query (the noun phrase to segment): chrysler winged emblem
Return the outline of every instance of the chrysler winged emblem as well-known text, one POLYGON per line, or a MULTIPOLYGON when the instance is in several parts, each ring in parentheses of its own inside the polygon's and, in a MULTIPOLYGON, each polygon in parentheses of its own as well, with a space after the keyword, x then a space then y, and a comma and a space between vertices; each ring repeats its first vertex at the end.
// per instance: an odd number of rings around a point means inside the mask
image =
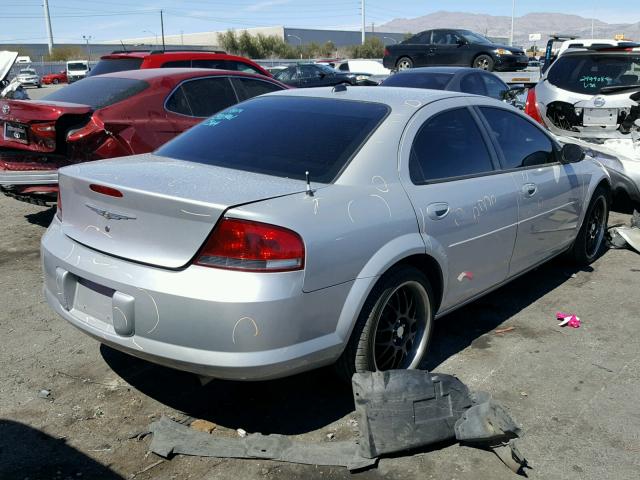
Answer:
POLYGON ((136 218, 135 216, 131 216, 117 213, 113 212, 94 206, 90 204, 85 204, 87 208, 88 208, 108 220, 135 220, 136 218))
POLYGON ((4 114, 8 114, 10 111, 10 106, 7 104, 3 104, 2 109, 2 113, 4 114))

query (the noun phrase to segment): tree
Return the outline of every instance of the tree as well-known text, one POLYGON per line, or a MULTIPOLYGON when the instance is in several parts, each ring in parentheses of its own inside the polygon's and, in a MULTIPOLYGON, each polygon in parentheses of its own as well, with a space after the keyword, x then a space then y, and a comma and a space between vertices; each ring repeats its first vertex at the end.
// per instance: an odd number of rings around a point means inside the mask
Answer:
POLYGON ((384 45, 381 40, 377 37, 368 37, 363 45, 356 45, 351 48, 351 56, 354 58, 382 58, 384 55, 384 45))
POLYGON ((64 47, 54 47, 51 54, 44 56, 44 59, 48 61, 67 61, 73 59, 82 59, 86 57, 86 53, 83 48, 72 46, 66 46, 64 47))

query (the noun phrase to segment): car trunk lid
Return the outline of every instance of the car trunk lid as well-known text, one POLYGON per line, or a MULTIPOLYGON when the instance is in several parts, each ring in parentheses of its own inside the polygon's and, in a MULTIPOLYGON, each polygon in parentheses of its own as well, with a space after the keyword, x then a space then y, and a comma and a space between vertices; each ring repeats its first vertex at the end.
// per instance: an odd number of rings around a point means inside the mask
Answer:
POLYGON ((38 152, 50 153, 61 150, 65 140, 64 136, 67 128, 76 124, 80 126, 86 123, 93 108, 87 105, 58 102, 15 100, 0 100, 0 147, 38 152))
POLYGON ((195 256, 222 215, 230 207, 305 191, 306 185, 304 181, 276 177, 145 154, 120 159, 73 165, 60 171, 59 182, 63 207, 62 216, 64 233, 75 240, 96 250, 133 261, 173 269, 183 267, 195 256))

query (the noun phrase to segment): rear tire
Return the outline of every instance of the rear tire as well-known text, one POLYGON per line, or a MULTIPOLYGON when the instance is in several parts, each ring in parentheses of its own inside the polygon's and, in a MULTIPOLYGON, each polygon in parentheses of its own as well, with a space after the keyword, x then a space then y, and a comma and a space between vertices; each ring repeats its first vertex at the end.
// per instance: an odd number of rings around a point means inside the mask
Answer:
POLYGON ((610 192, 605 186, 599 186, 594 192, 589 203, 582 225, 571 249, 568 253, 572 261, 579 266, 585 266, 590 264, 594 261, 603 253, 605 246, 605 236, 607 228, 610 204, 610 192))
POLYGON ((473 60, 472 67, 475 68, 480 69, 488 71, 493 71, 495 66, 495 61, 490 55, 482 54, 477 57, 473 60))
POLYGON ((402 57, 397 61, 396 66, 397 70, 400 71, 413 68, 413 61, 408 57, 402 57))
POLYGON ((432 288, 428 279, 420 270, 410 266, 400 266, 383 275, 368 296, 357 320, 347 346, 335 366, 340 377, 349 382, 355 372, 395 369, 412 369, 417 368, 427 351, 434 320, 434 297, 432 288))

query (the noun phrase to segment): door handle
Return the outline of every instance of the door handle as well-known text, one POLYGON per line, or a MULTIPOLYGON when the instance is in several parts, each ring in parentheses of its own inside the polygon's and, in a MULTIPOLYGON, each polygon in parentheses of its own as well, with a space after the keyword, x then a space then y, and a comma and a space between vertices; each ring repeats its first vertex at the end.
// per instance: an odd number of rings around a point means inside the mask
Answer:
POLYGON ((442 219, 447 216, 450 210, 449 205, 443 202, 436 203, 429 204, 426 209, 428 217, 434 220, 438 220, 442 219))
POLYGON ((537 191, 537 185, 533 183, 527 183, 522 186, 522 192, 527 196, 531 197, 535 195, 537 191))

